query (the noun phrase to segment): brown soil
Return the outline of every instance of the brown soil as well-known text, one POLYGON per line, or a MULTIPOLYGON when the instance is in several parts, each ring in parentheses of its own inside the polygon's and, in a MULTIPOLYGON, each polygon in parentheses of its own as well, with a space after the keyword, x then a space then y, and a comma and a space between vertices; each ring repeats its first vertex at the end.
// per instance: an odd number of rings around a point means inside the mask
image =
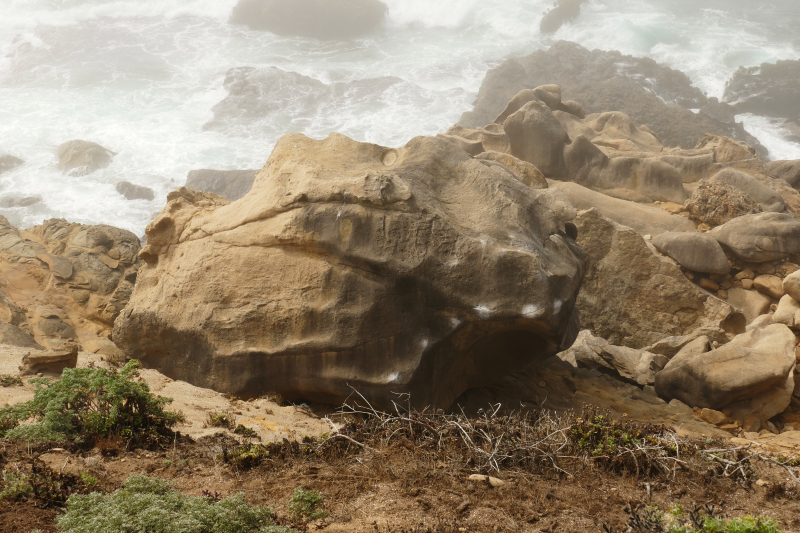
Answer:
MULTIPOLYGON (((316 447, 285 443, 271 448, 268 460, 250 471, 239 471, 222 461, 222 450, 233 443, 228 436, 217 436, 194 442, 176 442, 173 448, 160 452, 119 450, 119 455, 104 457, 99 447, 88 451, 46 450, 34 454, 55 471, 87 472, 98 478, 102 486, 108 489, 118 486, 132 473, 143 473, 173 480, 181 491, 198 496, 205 491, 223 496, 243 491, 251 503, 276 507, 280 523, 290 523, 286 502, 298 485, 323 492, 329 517, 306 526, 308 531, 345 532, 491 532, 495 531, 596 533, 604 531, 603 524, 616 533, 626 531, 626 506, 656 505, 665 510, 679 503, 687 509, 711 504, 721 516, 764 515, 779 519, 786 532, 800 531, 800 485, 790 479, 785 469, 759 461, 748 480, 723 477, 706 463, 689 461, 686 469, 677 471, 674 480, 661 475, 639 478, 626 472, 618 473, 590 464, 568 467, 569 475, 560 474, 545 465, 531 470, 495 474, 507 482, 499 488, 468 480, 474 469, 416 447, 414 443, 404 438, 379 451, 372 451, 344 442, 316 452, 316 447)), ((31 530, 55 531, 54 522, 57 511, 42 508, 43 502, 27 501, 0 506, 0 531, 26 533, 31 530)), ((27 448, 6 443, 3 468, 24 466, 32 461, 27 448)))

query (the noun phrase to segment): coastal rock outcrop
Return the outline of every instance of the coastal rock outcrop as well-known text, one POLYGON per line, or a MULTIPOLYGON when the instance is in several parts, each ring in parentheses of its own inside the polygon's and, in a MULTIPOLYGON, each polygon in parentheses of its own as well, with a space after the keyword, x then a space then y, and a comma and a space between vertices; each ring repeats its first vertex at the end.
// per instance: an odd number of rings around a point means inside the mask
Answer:
POLYGON ((642 237, 630 228, 622 226, 603 216, 595 209, 579 212, 575 221, 578 231, 578 244, 589 254, 589 266, 577 303, 581 316, 581 325, 614 345, 640 349, 670 336, 685 336, 700 328, 722 329, 733 335, 744 331, 745 318, 727 303, 711 295, 689 281, 675 264, 666 258, 662 260, 651 251, 642 237))
POLYGON ((197 190, 214 193, 231 201, 237 200, 245 196, 252 188, 257 170, 221 170, 202 169, 189 171, 185 187, 197 190))
POLYGON ((98 170, 108 167, 111 163, 116 153, 109 150, 96 143, 82 140, 73 140, 64 143, 59 146, 57 150, 57 155, 59 160, 58 167, 62 173, 73 176, 81 176, 90 174, 98 170))
POLYGON ((692 148, 708 133, 727 136, 760 147, 758 141, 746 132, 741 124, 723 122, 706 113, 696 114, 690 110, 704 107, 708 100, 691 82, 686 75, 649 59, 626 56, 614 51, 589 50, 571 42, 560 41, 547 50, 537 51, 525 57, 509 59, 498 67, 489 71, 481 87, 473 109, 462 116, 459 124, 466 128, 480 127, 493 121, 515 95, 521 91, 549 84, 557 84, 561 86, 563 100, 577 101, 588 114, 610 111, 622 111, 637 124, 647 125, 665 145, 692 148))
POLYGON ((141 199, 151 201, 155 199, 155 193, 152 189, 126 181, 120 181, 115 186, 116 191, 127 199, 130 200, 136 200, 141 199))
POLYGON ((349 39, 364 35, 379 27, 383 21, 388 7, 378 0, 239 0, 230 17, 230 22, 234 24, 242 24, 256 30, 269 31, 275 34, 308 37, 324 40, 349 39))
POLYGON ((24 161, 21 159, 9 154, 0 155, 0 174, 2 174, 24 164, 24 161))
POLYGON ((771 177, 785 181, 791 186, 796 189, 800 186, 800 160, 779 160, 770 162, 765 165, 765 173, 771 177))
POLYGON ((787 119, 796 122, 800 122, 800 60, 784 60, 773 63, 764 63, 756 67, 741 67, 726 84, 723 100, 733 105, 738 113, 751 113, 787 119))
POLYGON ((580 7, 586 0, 558 0, 556 7, 547 12, 540 23, 540 31, 543 33, 554 33, 564 24, 572 21, 580 15, 580 7))
POLYGON ((413 404, 446 407, 467 388, 488 384, 568 347, 579 331, 574 303, 584 271, 586 255, 565 231, 575 211, 557 190, 529 188, 502 165, 474 159, 446 139, 418 137, 399 150, 357 142, 336 133, 319 142, 298 134, 287 134, 280 140, 247 196, 231 204, 220 197, 183 188, 170 194, 165 209, 148 227, 144 261, 131 302, 115 322, 114 339, 125 352, 177 379, 247 397, 275 390, 287 398, 339 403, 356 389, 371 401, 386 405, 396 392, 410 392, 413 404))

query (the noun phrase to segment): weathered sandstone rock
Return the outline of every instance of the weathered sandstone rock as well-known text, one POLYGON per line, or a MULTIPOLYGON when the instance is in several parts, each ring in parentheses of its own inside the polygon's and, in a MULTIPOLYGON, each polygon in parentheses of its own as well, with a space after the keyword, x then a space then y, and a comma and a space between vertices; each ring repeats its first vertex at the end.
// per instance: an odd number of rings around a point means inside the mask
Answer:
POLYGON ((760 205, 741 190, 721 182, 708 182, 703 180, 687 202, 686 207, 693 219, 698 220, 711 226, 716 226, 724 224, 738 217, 762 212, 760 205))
POLYGON ((785 209, 785 204, 782 197, 777 192, 763 184, 753 176, 744 172, 731 168, 727 168, 716 174, 711 180, 713 182, 721 182, 740 190, 748 196, 760 204, 763 212, 783 212, 785 209))
POLYGON ((203 169, 199 170, 193 170, 188 173, 186 187, 197 190, 214 193, 231 201, 237 200, 245 196, 252 188, 257 170, 218 170, 203 169))
POLYGON ((230 23, 248 25, 251 29, 267 31, 280 35, 293 35, 327 40, 334 39, 350 39, 369 33, 381 25, 388 7, 378 0, 239 0, 230 17, 230 23))
POLYGON ((60 171, 65 174, 73 176, 83 176, 107 167, 111 164, 116 153, 109 150, 96 143, 80 140, 73 140, 64 143, 59 146, 57 152, 59 160, 58 166, 60 171))
POLYGON ((21 329, 17 326, 4 322, 0 322, 0 344, 9 345, 24 348, 31 348, 39 350, 43 349, 33 338, 32 336, 21 329))
POLYGON ((447 131, 447 135, 459 137, 469 140, 480 142, 486 152, 499 152, 508 154, 512 153, 508 137, 505 132, 502 125, 498 124, 490 124, 482 128, 469 130, 457 125, 453 126, 447 131))
POLYGON ((782 298, 785 293, 782 287, 782 280, 780 277, 773 275, 766 274, 758 276, 754 279, 754 288, 759 292, 771 298, 778 300, 782 298))
POLYGON ((772 300, 768 297, 754 290, 747 290, 740 288, 733 288, 728 291, 728 303, 743 313, 746 318, 748 325, 752 322, 769 311, 772 300))
POLYGON ((784 278, 782 287, 785 293, 793 298, 798 301, 800 301, 800 269, 790 274, 784 278))
POLYGON ((800 303, 791 296, 787 294, 782 297, 772 318, 775 323, 783 324, 790 328, 800 327, 800 303))
POLYGON ((743 260, 756 263, 766 262, 781 259, 793 254, 800 252, 800 223, 794 216, 784 213, 761 213, 747 215, 736 218, 711 231, 711 235, 728 248, 738 257, 743 260))
POLYGON ((584 210, 594 208, 602 215, 624 226, 628 226, 641 235, 657 235, 664 232, 679 231, 694 231, 695 227, 692 222, 683 217, 671 214, 661 209, 616 198, 597 192, 575 183, 552 180, 548 180, 549 187, 564 191, 575 209, 584 210))
POLYGON ((654 237, 652 243, 659 251, 671 257, 683 267, 691 271, 697 272, 719 274, 727 274, 730 270, 731 266, 720 245, 714 238, 706 234, 691 232, 669 232, 660 234, 654 237))
POLYGON ((582 325, 614 345, 641 348, 669 336, 687 335, 702 327, 723 328, 731 334, 744 331, 744 318, 728 304, 704 291, 690 282, 676 265, 654 255, 639 234, 604 217, 596 210, 581 211, 575 221, 578 231, 578 243, 589 255, 589 267, 578 300, 582 325))
POLYGON ((411 392, 414 404, 447 406, 467 388, 490 383, 571 345, 578 331, 574 303, 585 266, 585 254, 564 231, 574 211, 558 190, 533 190, 502 166, 476 160, 443 138, 417 138, 398 150, 356 142, 336 133, 319 142, 296 133, 282 137, 249 194, 233 204, 215 195, 184 189, 172 192, 162 213, 148 226, 143 265, 131 302, 116 321, 113 340, 126 352, 178 379, 243 396, 278 390, 285 398, 340 402, 356 389, 371 401, 386 404, 396 392, 411 392))
POLYGON ((134 200, 141 199, 151 201, 155 199, 155 192, 150 188, 134 184, 127 181, 122 181, 115 185, 116 191, 129 200, 134 200))
POLYGON ((2 174, 24 164, 23 160, 9 154, 4 155, 0 156, 0 174, 2 174))
MULTIPOLYGON (((729 343, 707 353, 675 357, 656 376, 656 392, 666 400, 677 399, 692 407, 708 408, 723 411, 725 406, 741 400, 750 400, 771 389, 784 387, 795 366, 794 346, 795 342, 794 334, 783 324, 774 324, 766 327, 759 328, 737 336, 729 343)), ((779 413, 788 406, 788 398, 785 406, 772 416, 779 413)))
POLYGON ((511 155, 506 153, 487 151, 476 156, 476 159, 500 163, 510 170, 518 179, 530 187, 536 189, 544 189, 548 188, 548 183, 541 171, 532 164, 522 161, 511 155))
POLYGON ((568 171, 564 165, 564 148, 569 139, 566 132, 548 107, 537 100, 529 102, 519 110, 509 116, 503 123, 504 130, 509 139, 511 154, 521 160, 533 164, 547 177, 565 177, 568 171))
POLYGON ((765 166, 765 173, 771 177, 785 181, 791 186, 796 189, 800 186, 800 160, 781 160, 767 163, 765 166))
POLYGON ((47 373, 60 375, 65 368, 76 368, 78 357, 78 345, 73 343, 58 351, 46 351, 34 352, 23 357, 20 370, 23 375, 27 375, 39 373, 47 373))

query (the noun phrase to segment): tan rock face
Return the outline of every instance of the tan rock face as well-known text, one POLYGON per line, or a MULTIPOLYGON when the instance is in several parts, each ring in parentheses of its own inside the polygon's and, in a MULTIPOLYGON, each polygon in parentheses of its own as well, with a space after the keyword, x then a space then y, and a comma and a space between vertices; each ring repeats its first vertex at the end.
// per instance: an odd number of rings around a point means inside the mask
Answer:
MULTIPOLYGON (((52 219, 25 231, 18 230, 0 217, 0 284, 5 296, 0 299, 0 321, 8 323, 31 337, 42 346, 59 349, 65 341, 77 341, 87 350, 94 350, 101 341, 108 342, 107 336, 116 317, 127 303, 132 291, 138 269, 139 240, 132 232, 108 226, 88 226, 68 223, 61 219, 52 219)), ((7 341, 20 336, 6 329, 7 341)), ((20 345, 25 339, 19 338, 14 344, 20 345)))
POLYGON ((578 330, 573 306, 584 268, 585 254, 563 231, 574 210, 557 190, 532 190, 504 167, 475 160, 443 138, 417 138, 398 150, 356 142, 336 133, 320 142, 292 133, 282 138, 247 196, 232 204, 217 196, 184 189, 171 193, 165 210, 148 227, 143 266, 131 302, 115 324, 114 339, 123 350, 171 376, 202 386, 242 395, 257 395, 274 389, 288 398, 339 402, 355 388, 372 401, 386 404, 394 392, 411 392, 415 404, 447 406, 467 388, 489 383, 570 345, 578 330))
POLYGON ((727 303, 707 293, 686 279, 681 270, 665 257, 663 261, 652 252, 639 234, 604 217, 594 209, 580 212, 575 222, 578 229, 578 243, 589 253, 590 263, 578 301, 582 325, 614 345, 641 348, 654 343, 666 337, 687 335, 701 327, 723 328, 730 333, 744 332, 744 317, 727 303))

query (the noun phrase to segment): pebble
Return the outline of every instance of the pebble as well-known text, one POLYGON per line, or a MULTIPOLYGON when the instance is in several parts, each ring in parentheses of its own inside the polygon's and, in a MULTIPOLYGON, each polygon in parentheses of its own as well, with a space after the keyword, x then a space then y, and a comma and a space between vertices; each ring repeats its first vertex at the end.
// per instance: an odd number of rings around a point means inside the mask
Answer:
POLYGON ((480 482, 488 482, 490 486, 497 488, 503 486, 505 482, 497 478, 489 476, 477 474, 473 474, 468 477, 469 481, 480 482))
POLYGON ((710 291, 715 291, 713 292, 719 291, 720 288, 718 284, 714 282, 707 278, 702 278, 699 283, 701 287, 710 291))
POLYGON ((752 279, 742 279, 741 284, 742 282, 742 288, 746 290, 750 290, 754 287, 753 286, 754 283, 752 279))

